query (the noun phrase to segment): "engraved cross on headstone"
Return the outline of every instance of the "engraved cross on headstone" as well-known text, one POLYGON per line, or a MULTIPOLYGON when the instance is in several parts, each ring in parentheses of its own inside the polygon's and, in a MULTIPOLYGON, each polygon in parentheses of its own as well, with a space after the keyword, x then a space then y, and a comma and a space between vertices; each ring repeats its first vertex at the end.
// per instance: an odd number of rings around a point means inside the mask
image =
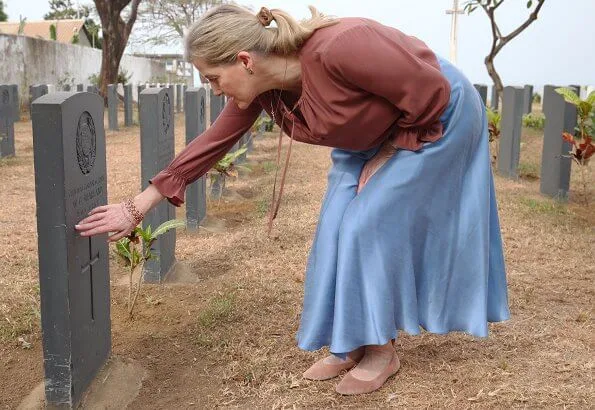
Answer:
POLYGON ((98 251, 94 256, 92 252, 92 247, 91 238, 88 239, 89 253, 89 261, 85 264, 81 266, 81 274, 85 274, 89 272, 90 289, 91 315, 91 319, 94 320, 95 318, 94 310, 93 289, 93 267, 99 260, 99 255, 98 251))

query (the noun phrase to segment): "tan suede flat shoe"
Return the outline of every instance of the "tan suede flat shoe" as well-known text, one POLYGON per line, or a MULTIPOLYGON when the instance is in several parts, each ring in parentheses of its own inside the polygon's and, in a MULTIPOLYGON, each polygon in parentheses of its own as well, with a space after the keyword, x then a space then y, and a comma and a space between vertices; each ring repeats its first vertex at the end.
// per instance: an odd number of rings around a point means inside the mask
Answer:
POLYGON ((369 393, 379 389, 385 383, 387 379, 396 374, 401 364, 395 351, 390 361, 384 370, 375 378, 371 380, 362 380, 353 376, 352 371, 346 374, 336 387, 336 391, 340 394, 345 395, 355 395, 369 393))
POLYGON ((365 349, 361 347, 350 353, 345 360, 339 363, 325 363, 326 358, 321 359, 316 362, 308 369, 303 374, 304 379, 319 381, 331 379, 340 375, 343 371, 347 371, 356 366, 363 356, 365 349))

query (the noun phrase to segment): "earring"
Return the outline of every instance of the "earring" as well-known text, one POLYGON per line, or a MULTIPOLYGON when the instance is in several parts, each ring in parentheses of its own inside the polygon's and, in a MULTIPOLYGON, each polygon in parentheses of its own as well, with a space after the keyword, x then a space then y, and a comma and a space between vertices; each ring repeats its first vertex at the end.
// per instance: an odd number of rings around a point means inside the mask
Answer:
POLYGON ((250 75, 253 75, 254 73, 254 71, 250 68, 246 67, 246 69, 250 75))

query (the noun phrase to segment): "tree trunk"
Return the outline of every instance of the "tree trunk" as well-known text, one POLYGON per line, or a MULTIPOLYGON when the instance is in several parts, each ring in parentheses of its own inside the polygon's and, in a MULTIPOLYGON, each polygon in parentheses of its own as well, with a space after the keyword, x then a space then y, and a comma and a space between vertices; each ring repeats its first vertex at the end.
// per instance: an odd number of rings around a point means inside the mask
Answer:
POLYGON ((500 99, 503 97, 503 84, 502 80, 500 76, 497 72, 494 63, 495 54, 490 54, 485 58, 484 62, 486 66, 488 73, 492 80, 494 85, 496 86, 497 94, 497 98, 500 99))
POLYGON ((99 87, 100 93, 106 100, 108 84, 115 84, 117 81, 120 62, 127 44, 129 36, 137 16, 138 6, 141 0, 94 0, 102 24, 103 36, 102 59, 101 69, 99 78, 100 82, 99 87), (130 16, 127 22, 122 19, 121 14, 122 10, 132 2, 130 16))

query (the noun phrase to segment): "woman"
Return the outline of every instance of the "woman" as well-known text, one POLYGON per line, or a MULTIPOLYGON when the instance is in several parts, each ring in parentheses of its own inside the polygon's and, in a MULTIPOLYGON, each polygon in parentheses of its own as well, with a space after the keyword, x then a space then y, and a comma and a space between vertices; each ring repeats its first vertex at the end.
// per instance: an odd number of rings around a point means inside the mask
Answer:
POLYGON ((185 44, 188 56, 217 95, 225 94, 230 100, 216 122, 182 151, 167 168, 154 177, 146 190, 122 204, 98 207, 76 227, 83 236, 112 232, 110 240, 116 241, 128 234, 148 210, 165 198, 178 207, 183 203, 185 187, 201 176, 239 140, 264 108, 292 140, 333 147, 327 190, 307 267, 303 313, 297 339, 299 348, 313 351, 329 345, 331 355, 316 362, 303 376, 313 380, 330 379, 349 369, 335 389, 343 395, 376 391, 400 366, 393 344, 399 328, 416 335, 422 328, 434 333, 464 331, 477 336, 487 336, 487 322, 508 319, 507 291, 501 240, 489 156, 485 110, 475 89, 457 69, 435 55, 424 43, 397 30, 363 18, 328 19, 312 8, 312 19, 299 23, 282 11, 263 9, 256 15, 232 4, 212 9, 190 28, 185 44))

